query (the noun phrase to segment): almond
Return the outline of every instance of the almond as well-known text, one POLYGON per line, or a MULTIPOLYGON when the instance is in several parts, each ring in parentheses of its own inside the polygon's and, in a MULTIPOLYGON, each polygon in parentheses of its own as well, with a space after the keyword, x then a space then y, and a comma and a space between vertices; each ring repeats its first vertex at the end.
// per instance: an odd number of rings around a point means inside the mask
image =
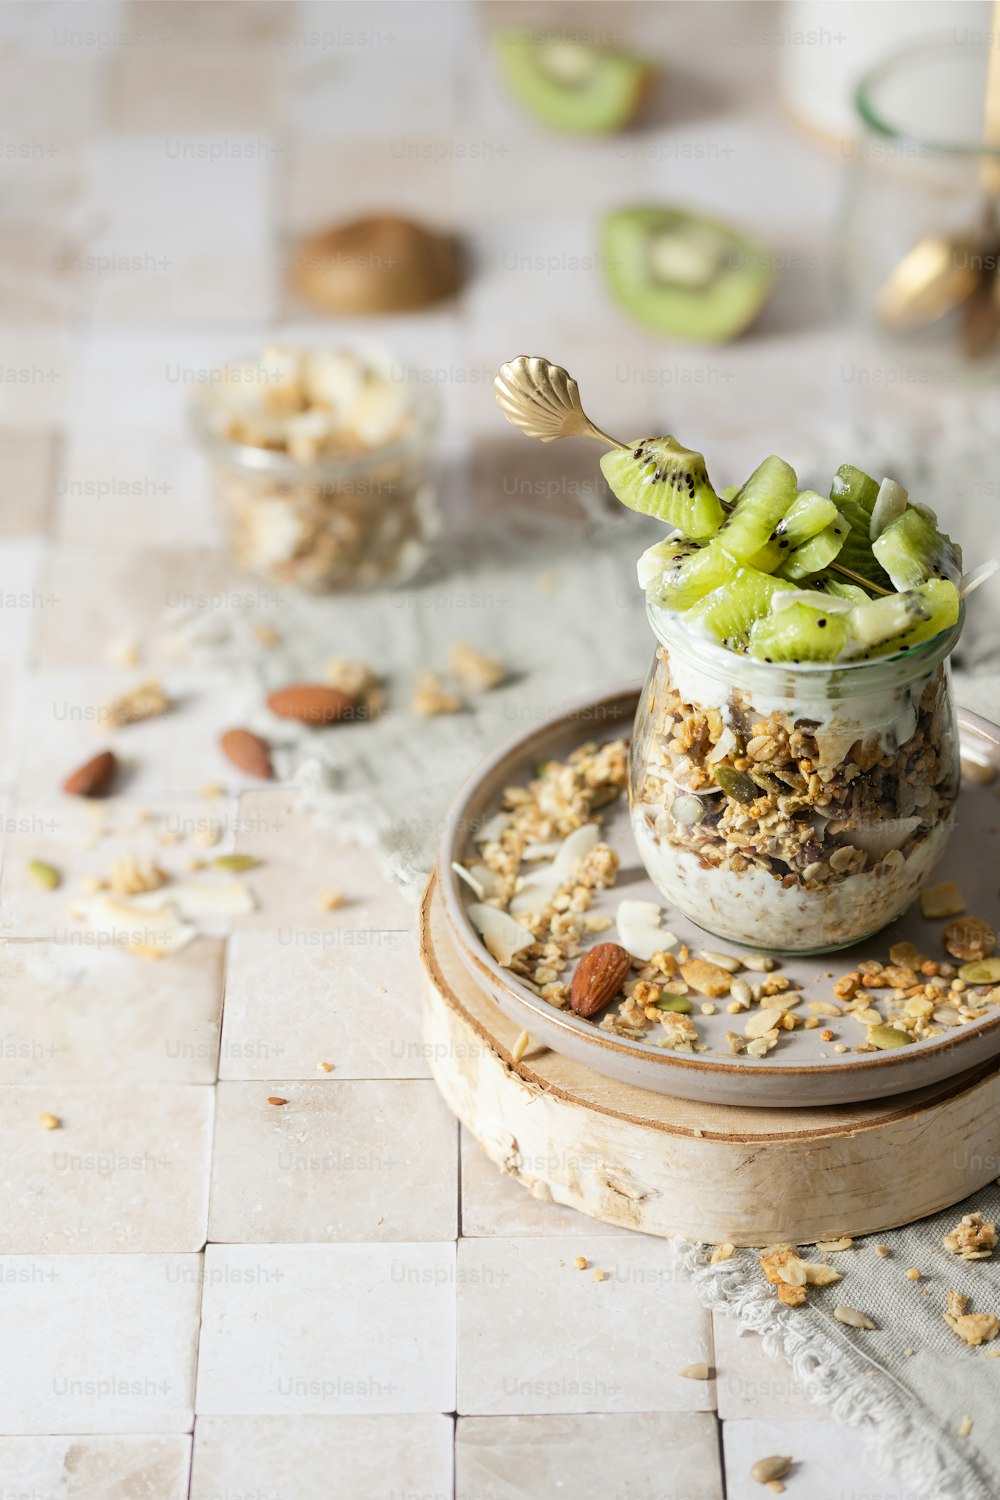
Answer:
POLYGON ((617 944, 608 942, 596 945, 583 956, 574 974, 571 987, 571 1007, 575 1013, 585 1018, 593 1015, 607 1004, 620 990, 631 968, 631 957, 626 949, 617 944))
POLYGON ((266 741, 245 728, 236 728, 227 731, 221 736, 220 745, 223 753, 231 763, 246 774, 262 779, 273 779, 273 771, 270 758, 270 749, 266 741))
POLYGON ((270 694, 267 700, 268 707, 275 715, 315 727, 332 724, 350 715, 356 706, 354 700, 340 689, 320 684, 299 683, 278 690, 270 694))
POLYGON ((118 769, 118 762, 113 752, 109 750, 100 753, 75 770, 66 780, 63 785, 63 790, 67 795, 87 797, 101 797, 108 791, 118 769))

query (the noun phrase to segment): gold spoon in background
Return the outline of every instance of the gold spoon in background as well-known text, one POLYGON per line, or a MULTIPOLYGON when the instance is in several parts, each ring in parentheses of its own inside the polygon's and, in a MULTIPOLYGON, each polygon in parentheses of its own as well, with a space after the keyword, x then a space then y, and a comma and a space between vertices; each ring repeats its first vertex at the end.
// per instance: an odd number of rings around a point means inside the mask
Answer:
MULTIPOLYGON (((540 357, 520 356, 501 367, 494 381, 496 400, 508 422, 529 436, 546 443, 573 435, 593 438, 608 446, 630 452, 629 446, 608 434, 594 424, 583 409, 576 380, 563 368, 540 357)), ((884 595, 892 593, 835 561, 828 567, 869 592, 884 595)), ((725 510, 732 510, 732 505, 719 500, 725 510)))
POLYGON ((906 333, 929 326, 963 304, 967 304, 962 333, 963 350, 973 359, 988 350, 1000 325, 1000 303, 997 299, 995 269, 999 236, 995 204, 1000 190, 1000 162, 994 154, 1000 146, 1000 0, 995 0, 984 109, 983 144, 987 148, 979 167, 980 186, 985 199, 982 231, 979 235, 931 236, 922 240, 899 261, 883 285, 876 300, 876 314, 883 327, 893 333, 906 333), (993 264, 984 268, 985 261, 991 257, 993 264))

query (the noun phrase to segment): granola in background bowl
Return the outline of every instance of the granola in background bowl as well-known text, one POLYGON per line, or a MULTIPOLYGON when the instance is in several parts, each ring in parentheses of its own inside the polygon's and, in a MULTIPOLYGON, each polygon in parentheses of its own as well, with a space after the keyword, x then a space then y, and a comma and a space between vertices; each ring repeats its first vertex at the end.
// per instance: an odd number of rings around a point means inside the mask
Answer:
POLYGON ((269 346, 257 356, 222 367, 192 405, 194 426, 210 462, 217 496, 225 515, 231 547, 237 564, 273 584, 296 586, 312 592, 345 591, 401 582, 417 572, 437 527, 437 510, 430 472, 439 407, 432 390, 388 362, 345 350, 269 346))

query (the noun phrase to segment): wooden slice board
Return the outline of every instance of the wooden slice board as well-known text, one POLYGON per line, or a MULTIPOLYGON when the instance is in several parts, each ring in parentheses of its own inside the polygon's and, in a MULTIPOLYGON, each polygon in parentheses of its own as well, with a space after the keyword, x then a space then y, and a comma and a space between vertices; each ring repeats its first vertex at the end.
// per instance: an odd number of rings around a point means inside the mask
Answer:
POLYGON ((431 1068, 445 1100, 501 1171, 517 1177, 534 1196, 567 1205, 604 1222, 660 1236, 751 1246, 785 1240, 799 1244, 843 1234, 862 1235, 905 1224, 958 1202, 996 1176, 1000 1137, 1000 1064, 994 1061, 949 1080, 886 1100, 818 1109, 744 1108, 676 1099, 616 1081, 545 1047, 531 1044, 519 1064, 512 1061, 520 1030, 472 980, 452 940, 435 880, 430 881, 421 910, 421 952, 424 974, 425 1038, 431 1068))

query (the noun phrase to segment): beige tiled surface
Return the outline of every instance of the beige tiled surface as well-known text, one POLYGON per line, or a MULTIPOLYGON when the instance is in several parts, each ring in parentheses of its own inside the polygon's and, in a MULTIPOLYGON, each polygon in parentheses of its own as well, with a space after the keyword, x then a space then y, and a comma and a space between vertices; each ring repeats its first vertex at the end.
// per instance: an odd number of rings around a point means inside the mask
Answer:
POLYGON ((302 1500, 310 1496, 421 1497, 425 1500, 443 1500, 451 1494, 453 1429, 452 1418, 440 1414, 388 1415, 349 1417, 322 1414, 274 1417, 212 1416, 197 1420, 190 1500, 219 1500, 223 1497, 263 1495, 269 1500, 302 1500))
MULTIPOLYGON (((259 709, 271 667, 247 649, 246 619, 276 627, 294 650, 294 609, 231 568, 207 476, 188 434, 188 402, 213 368, 275 336, 322 344, 331 329, 283 290, 280 269, 293 235, 357 211, 397 208, 466 231, 474 265, 462 298, 417 315, 335 325, 339 340, 372 338, 436 374, 452 513, 467 532, 495 508, 496 490, 556 481, 549 517, 572 525, 599 497, 589 454, 533 449, 505 431, 486 393, 495 366, 522 347, 558 350, 611 430, 706 430, 726 465, 748 467, 785 390, 795 394, 789 457, 803 460, 843 404, 817 278, 785 278, 757 336, 720 352, 659 345, 616 316, 597 276, 576 267, 592 251, 595 205, 661 195, 728 205, 735 217, 823 251, 840 165, 779 119, 763 47, 716 46, 771 11, 720 3, 587 6, 588 22, 668 53, 674 65, 642 131, 621 140, 564 143, 531 125, 498 87, 482 35, 498 14, 463 2, 46 0, 0 7, 0 933, 0 1251, 0 1484, 0 1500, 180 1500, 189 1493, 201 1500, 321 1500, 341 1494, 392 1500, 538 1500, 569 1492, 623 1500, 717 1500, 749 1493, 749 1465, 764 1452, 794 1452, 789 1497, 902 1496, 875 1473, 856 1438, 804 1403, 790 1374, 722 1320, 710 1320, 671 1272, 668 1249, 531 1199, 461 1136, 430 1084, 414 975, 415 915, 369 857, 308 820, 291 790, 254 786, 220 757, 218 731, 254 713, 280 746, 292 732, 259 709), (66 914, 70 899, 118 855, 143 855, 183 874, 208 823, 221 825, 219 845, 256 854, 254 915, 220 923, 178 957, 156 964, 85 942, 66 914), (58 793, 63 777, 108 737, 125 762, 121 796, 97 820, 58 793), (180 705, 169 717, 104 736, 98 706, 142 675, 161 675, 180 705), (64 872, 54 896, 30 884, 26 863, 42 857, 64 872), (135 673, 110 664, 109 646, 127 633, 143 643, 135 673), (716 1364, 717 1384, 682 1381, 678 1369, 701 1357, 716 1364), (608 1273, 602 1283, 571 1266, 580 1253, 608 1273), (341 909, 323 912, 321 891, 344 889, 341 909)), ((384 656, 377 601, 364 600, 374 661, 384 656)), ((529 20, 561 24, 563 12, 538 0, 529 20)), ((407 691, 410 663, 389 663, 396 695, 407 691)))

